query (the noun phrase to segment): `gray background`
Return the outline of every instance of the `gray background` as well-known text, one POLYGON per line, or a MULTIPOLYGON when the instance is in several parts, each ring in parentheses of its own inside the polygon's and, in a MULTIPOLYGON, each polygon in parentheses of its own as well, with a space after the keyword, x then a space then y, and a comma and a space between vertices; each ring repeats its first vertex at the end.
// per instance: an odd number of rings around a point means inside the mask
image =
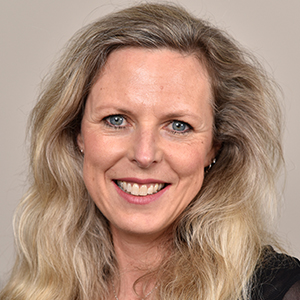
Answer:
MULTIPOLYGON (((76 30, 89 23, 98 17, 137 2, 121 0, 47 0, 0 0, 0 84, 1 90, 0 113, 1 130, 0 181, 0 285, 5 279, 14 259, 12 224, 13 213, 19 200, 26 189, 27 151, 28 146, 25 141, 26 120, 37 96, 39 83, 66 42, 76 30)), ((176 2, 184 6, 195 15, 208 19, 229 32, 245 46, 253 51, 281 86, 284 94, 283 103, 286 119, 284 146, 287 168, 287 175, 280 220, 278 227, 278 233, 289 252, 300 258, 299 218, 300 204, 299 198, 300 190, 300 100, 300 57, 300 0, 181 0, 176 2)))

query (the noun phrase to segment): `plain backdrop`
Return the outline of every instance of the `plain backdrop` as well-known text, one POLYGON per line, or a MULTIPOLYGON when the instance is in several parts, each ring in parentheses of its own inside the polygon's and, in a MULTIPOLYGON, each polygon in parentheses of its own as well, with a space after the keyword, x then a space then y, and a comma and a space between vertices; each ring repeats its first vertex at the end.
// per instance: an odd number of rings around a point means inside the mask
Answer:
MULTIPOLYGON (((25 132, 28 115, 36 100, 40 82, 66 42, 78 29, 105 14, 139 2, 124 0, 45 0, 0 0, 0 85, 1 89, 0 112, 1 132, 0 165, 0 284, 5 281, 14 259, 14 245, 12 227, 13 212, 26 189, 27 155, 28 146, 25 141, 25 132)), ((195 15, 209 20, 226 30, 243 45, 256 55, 275 78, 282 88, 284 96, 282 100, 286 118, 284 145, 287 175, 278 232, 290 253, 300 258, 300 203, 299 199, 300 191, 300 86, 300 0, 179 0, 174 2, 182 5, 195 15)))

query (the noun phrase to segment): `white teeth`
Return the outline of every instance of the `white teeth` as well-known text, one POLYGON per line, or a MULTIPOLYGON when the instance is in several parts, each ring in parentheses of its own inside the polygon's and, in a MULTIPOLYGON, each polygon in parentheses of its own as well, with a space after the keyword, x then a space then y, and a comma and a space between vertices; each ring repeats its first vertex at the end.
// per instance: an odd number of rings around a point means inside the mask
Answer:
POLYGON ((161 190, 165 185, 161 183, 152 184, 147 187, 147 185, 146 184, 139 186, 139 184, 135 183, 131 184, 124 181, 117 181, 118 186, 124 191, 130 194, 137 196, 144 196, 153 194, 161 190))
POLYGON ((143 185, 140 187, 139 194, 143 196, 147 195, 147 186, 145 185, 143 185))
POLYGON ((139 188, 138 184, 134 183, 132 187, 131 194, 135 195, 139 195, 139 188))
POLYGON ((148 194, 153 194, 154 188, 153 190, 153 185, 152 185, 148 188, 147 193, 148 194))

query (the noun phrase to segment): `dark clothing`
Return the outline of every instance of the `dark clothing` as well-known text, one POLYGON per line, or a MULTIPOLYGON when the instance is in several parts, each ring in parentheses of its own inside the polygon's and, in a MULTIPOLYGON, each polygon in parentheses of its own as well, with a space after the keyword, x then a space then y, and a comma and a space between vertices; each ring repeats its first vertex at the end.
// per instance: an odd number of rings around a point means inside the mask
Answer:
POLYGON ((288 255, 276 253, 270 246, 264 252, 261 262, 257 269, 254 279, 252 294, 251 299, 256 300, 300 300, 300 261, 295 258, 288 256, 288 255))

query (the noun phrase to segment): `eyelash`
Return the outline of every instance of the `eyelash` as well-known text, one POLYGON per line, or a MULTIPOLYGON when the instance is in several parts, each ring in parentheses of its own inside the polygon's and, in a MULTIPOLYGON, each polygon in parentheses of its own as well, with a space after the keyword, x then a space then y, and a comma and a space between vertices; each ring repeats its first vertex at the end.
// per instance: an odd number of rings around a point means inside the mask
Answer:
POLYGON ((192 130, 192 126, 187 123, 183 121, 176 120, 172 120, 168 125, 167 127, 175 123, 176 122, 180 123, 186 126, 188 128, 182 131, 179 131, 172 129, 169 131, 173 134, 179 134, 181 135, 186 134, 190 131, 192 130))
POLYGON ((125 126, 123 125, 115 125, 110 122, 109 119, 113 117, 118 117, 122 118, 125 122, 127 122, 126 118, 122 115, 117 114, 115 115, 110 115, 104 118, 103 120, 105 125, 111 128, 118 129, 124 129, 126 128, 126 124, 125 126))
MULTIPOLYGON (((122 115, 115 114, 117 115, 110 115, 104 118, 103 120, 105 125, 111 128, 118 129, 125 129, 126 127, 126 125, 115 125, 110 122, 109 119, 113 117, 118 117, 122 118, 125 122, 127 122, 126 118, 122 115)), ((169 131, 173 134, 178 134, 182 135, 187 133, 192 130, 192 126, 185 122, 177 120, 173 120, 169 122, 169 124, 165 127, 167 127, 175 123, 176 122, 180 123, 186 126, 188 128, 182 131, 178 131, 173 129, 169 129, 169 131)))

